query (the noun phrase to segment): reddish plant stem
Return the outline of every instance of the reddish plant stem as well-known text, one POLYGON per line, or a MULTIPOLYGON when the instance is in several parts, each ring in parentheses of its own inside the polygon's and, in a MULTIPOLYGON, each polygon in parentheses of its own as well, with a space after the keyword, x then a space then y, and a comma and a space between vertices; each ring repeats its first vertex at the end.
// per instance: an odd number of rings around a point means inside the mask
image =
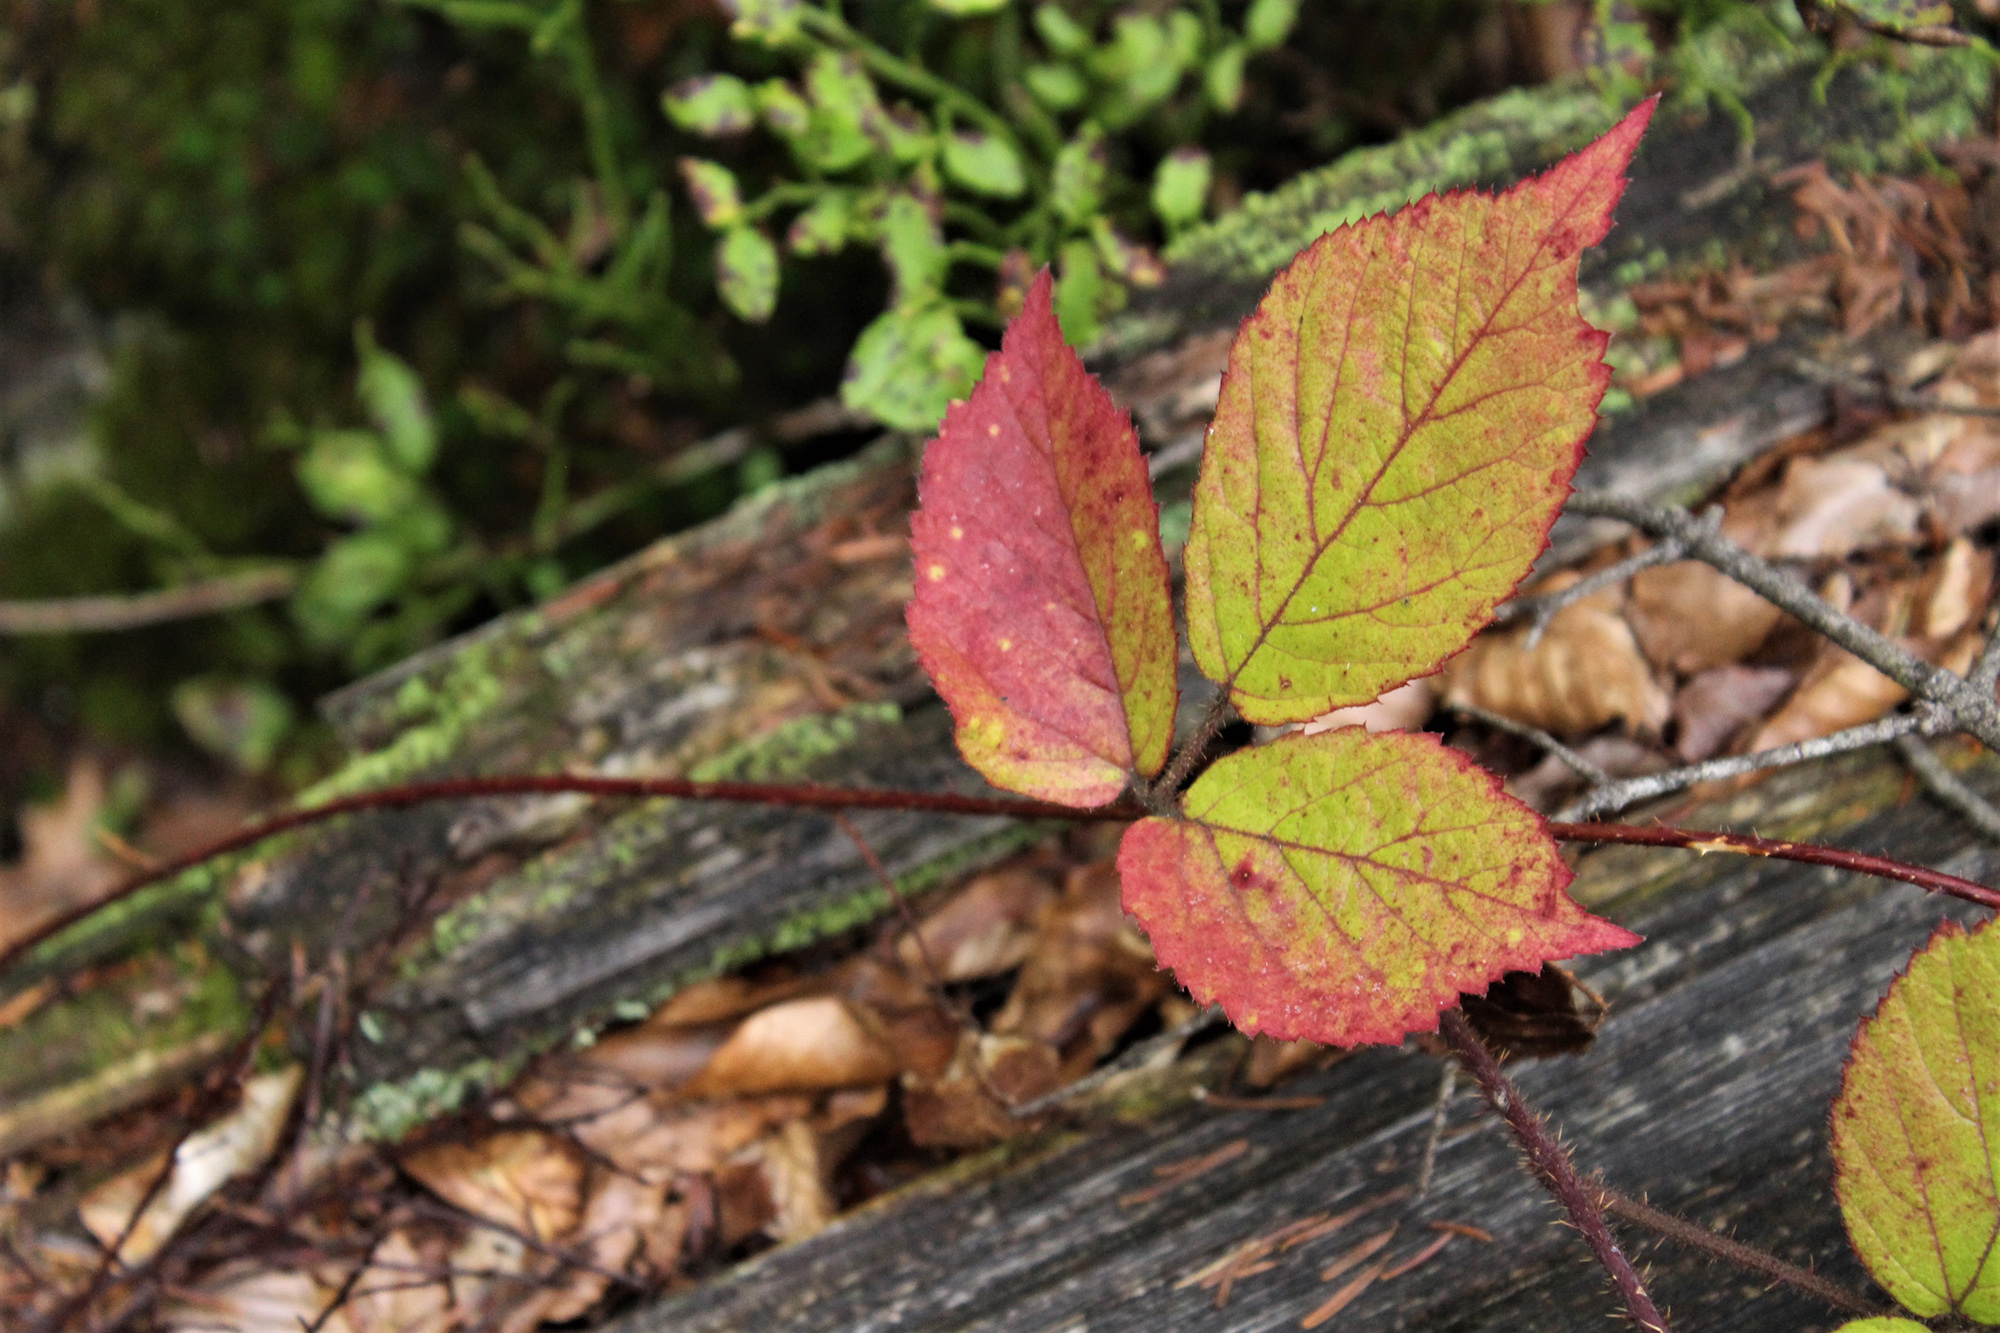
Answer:
POLYGON ((1597 1190, 1581 1180, 1570 1158, 1541 1115, 1526 1103, 1505 1075, 1497 1058, 1478 1036, 1460 1010, 1450 1009, 1440 1015, 1439 1032, 1477 1083, 1492 1108, 1503 1118, 1534 1174, 1563 1208, 1611 1278, 1629 1315, 1644 1333, 1667 1333, 1668 1324, 1649 1295, 1640 1276, 1610 1230, 1597 1190))
POLYGON ((1682 848, 1702 853, 1717 852, 1791 860, 1902 881, 1928 890, 1949 893, 1990 909, 2000 910, 2000 891, 1963 878, 1885 858, 1844 849, 1730 833, 1681 829, 1669 826, 1550 822, 1546 825, 1552 836, 1565 841, 1632 844, 1682 848))
MULTIPOLYGON (((1080 809, 1018 797, 978 797, 953 793, 834 787, 807 783, 710 782, 679 778, 621 778, 557 774, 459 778, 408 784, 359 793, 276 815, 133 876, 96 900, 71 909, 41 924, 0 952, 1 975, 43 943, 104 908, 217 857, 247 848, 272 837, 344 815, 371 810, 408 808, 437 801, 554 794, 633 799, 674 798, 827 810, 886 809, 954 815, 1120 822, 1141 818, 1147 811, 1128 797, 1097 809, 1080 809)), ((1569 841, 1655 845, 1786 859, 1886 877, 1955 896, 2000 911, 2000 891, 1962 878, 1859 852, 1727 833, 1613 824, 1550 822, 1547 827, 1552 836, 1569 841)))

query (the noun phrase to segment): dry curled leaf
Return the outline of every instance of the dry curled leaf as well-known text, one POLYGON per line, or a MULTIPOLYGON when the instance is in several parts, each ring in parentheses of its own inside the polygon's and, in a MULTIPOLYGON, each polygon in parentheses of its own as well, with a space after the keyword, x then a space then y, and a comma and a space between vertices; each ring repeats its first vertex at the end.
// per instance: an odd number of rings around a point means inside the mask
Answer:
POLYGON ((744 1020, 687 1088, 689 1095, 706 1096, 816 1090, 881 1083, 895 1077, 899 1067, 894 1051, 839 997, 821 996, 784 1002, 764 1009, 744 1020))
MULTIPOLYGON (((1563 608, 1552 619, 1537 645, 1527 648, 1528 627, 1480 637, 1447 668, 1446 696, 1450 703, 1474 705, 1558 734, 1584 735, 1617 720, 1636 730, 1656 734, 1669 716, 1670 700, 1657 681, 1626 620, 1619 614, 1617 593, 1607 589, 1563 608)), ((1557 592, 1577 581, 1578 575, 1566 573, 1547 580, 1536 592, 1557 592)))
POLYGON ((898 957, 908 969, 920 970, 927 956, 946 982, 959 982, 997 975, 1019 966, 1030 952, 1035 918, 1057 895, 1044 877, 1024 867, 1012 867, 979 874, 921 921, 919 932, 922 943, 906 934, 897 941, 898 957))
POLYGON ((580 1217, 583 1164, 574 1150, 559 1136, 539 1130, 509 1130, 468 1143, 439 1143, 402 1156, 400 1166, 430 1191, 469 1214, 544 1242, 566 1235, 580 1217))
POLYGON ((1771 603, 1706 564, 1686 560, 1641 571, 1632 580, 1625 616, 1646 656, 1658 669, 1689 675, 1743 661, 1763 642, 1783 616, 1771 603))

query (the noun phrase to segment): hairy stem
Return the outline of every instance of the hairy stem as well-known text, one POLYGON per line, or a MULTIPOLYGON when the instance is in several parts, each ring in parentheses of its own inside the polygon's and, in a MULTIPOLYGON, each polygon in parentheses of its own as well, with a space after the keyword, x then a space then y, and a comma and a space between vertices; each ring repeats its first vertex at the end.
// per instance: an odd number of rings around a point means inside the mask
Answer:
POLYGON ((1667 1333, 1668 1325, 1610 1228, 1596 1189, 1581 1180, 1569 1156, 1540 1114, 1525 1102, 1504 1073, 1496 1056, 1488 1049, 1459 1009, 1442 1012, 1439 1030, 1493 1108, 1502 1117, 1536 1177, 1563 1208, 1611 1278, 1630 1317, 1645 1333, 1667 1333))
POLYGON ((1796 861, 1893 879, 1933 891, 1943 892, 1994 910, 2000 910, 2000 891, 1950 874, 1860 852, 1814 844, 1804 844, 1735 833, 1681 829, 1676 827, 1548 822, 1549 834, 1563 841, 1631 844, 1683 848, 1701 853, 1719 852, 1796 861))
POLYGON ((1646 1204, 1593 1179, 1588 1182, 1605 1210, 1665 1237, 1820 1299, 1835 1308, 1863 1317, 1880 1317, 1894 1313, 1847 1288, 1783 1260, 1773 1254, 1738 1241, 1696 1223, 1646 1204))

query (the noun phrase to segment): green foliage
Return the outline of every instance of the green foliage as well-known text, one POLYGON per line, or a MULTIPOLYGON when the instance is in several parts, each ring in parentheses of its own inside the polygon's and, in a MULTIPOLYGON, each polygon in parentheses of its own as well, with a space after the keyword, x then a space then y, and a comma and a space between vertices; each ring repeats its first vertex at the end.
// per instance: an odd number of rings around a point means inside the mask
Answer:
POLYGON ((1157 13, 1042 2, 1026 18, 1004 0, 931 0, 929 11, 889 10, 851 21, 833 4, 744 0, 735 7, 734 35, 794 72, 754 86, 733 77, 698 77, 668 89, 663 103, 677 126, 716 140, 740 139, 752 104, 764 131, 784 146, 792 167, 759 171, 754 189, 714 162, 683 163, 684 184, 702 222, 722 235, 716 277, 726 305, 751 323, 770 317, 779 279, 775 253, 746 227, 789 215, 785 245, 797 259, 831 255, 852 244, 877 247, 892 279, 890 306, 856 339, 842 390, 844 401, 894 427, 920 431, 935 426, 948 399, 966 392, 978 357, 965 323, 992 324, 1011 290, 1009 275, 1056 261, 1063 280, 1057 303, 1070 336, 1087 342, 1133 286, 1157 282, 1161 270, 1138 236, 1183 229, 1204 215, 1213 178, 1209 158, 1195 143, 1209 118, 1240 106, 1246 57, 1281 44, 1296 20, 1295 0, 1256 0, 1232 30, 1211 7, 1176 7, 1157 13), (1148 193, 1133 166, 1149 158, 1158 162, 1148 193))

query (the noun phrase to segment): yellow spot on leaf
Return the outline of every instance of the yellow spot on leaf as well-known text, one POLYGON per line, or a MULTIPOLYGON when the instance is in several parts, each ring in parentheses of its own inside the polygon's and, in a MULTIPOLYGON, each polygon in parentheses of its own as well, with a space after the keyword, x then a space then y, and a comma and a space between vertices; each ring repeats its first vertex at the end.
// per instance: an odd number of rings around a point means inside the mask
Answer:
POLYGON ((962 527, 954 526, 950 530, 950 535, 953 540, 962 540, 964 535, 962 527))
POLYGON ((1011 639, 1001 638, 998 643, 999 650, 1003 652, 1011 651, 1011 639))
POLYGON ((931 581, 941 581, 945 576, 946 571, 943 565, 934 563, 928 567, 926 573, 931 581))

